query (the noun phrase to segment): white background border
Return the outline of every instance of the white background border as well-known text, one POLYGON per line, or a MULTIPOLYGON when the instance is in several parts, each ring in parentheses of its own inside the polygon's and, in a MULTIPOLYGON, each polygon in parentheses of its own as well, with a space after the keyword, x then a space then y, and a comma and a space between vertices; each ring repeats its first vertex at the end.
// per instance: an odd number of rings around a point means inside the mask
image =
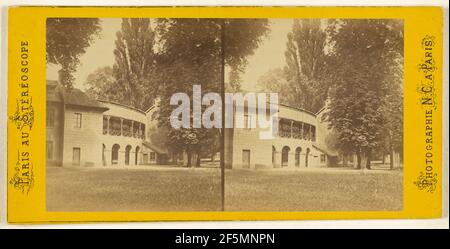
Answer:
POLYGON ((250 0, 155 0, 149 1, 129 0, 125 1, 115 0, 80 0, 76 1, 66 0, 2 0, 0 4, 0 25, 1 35, 0 46, 1 50, 0 65, 0 205, 0 228, 150 228, 159 229, 176 228, 180 229, 201 228, 243 229, 260 228, 296 228, 305 229, 328 228, 334 229, 347 228, 441 228, 449 228, 449 216, 448 209, 449 203, 448 180, 449 156, 448 152, 449 146, 448 134, 449 128, 448 118, 449 104, 448 51, 449 5, 447 0, 422 1, 418 0, 380 0, 376 1, 372 0, 359 1, 345 0, 261 0, 257 2, 250 0), (7 7, 20 5, 68 6, 193 6, 442 6, 444 10, 444 76, 443 101, 444 105, 443 112, 443 169, 442 173, 443 185, 443 218, 423 220, 351 220, 317 221, 312 220, 302 221, 228 221, 194 222, 150 222, 116 223, 40 225, 11 225, 6 222, 6 190, 7 184, 6 167, 7 104, 7 7))

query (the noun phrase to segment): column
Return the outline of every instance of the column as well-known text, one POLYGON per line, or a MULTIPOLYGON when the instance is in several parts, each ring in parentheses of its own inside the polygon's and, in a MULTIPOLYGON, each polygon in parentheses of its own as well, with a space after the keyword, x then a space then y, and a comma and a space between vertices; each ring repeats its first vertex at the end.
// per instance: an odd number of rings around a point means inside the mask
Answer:
POLYGON ((303 122, 301 122, 300 131, 300 135, 301 133, 300 139, 304 139, 303 128, 303 122))
POLYGON ((112 154, 111 147, 108 147, 106 146, 104 154, 105 158, 105 166, 111 166, 111 159, 112 155, 110 154, 112 154))
POLYGON ((132 138, 133 136, 134 138, 134 120, 131 120, 131 126, 130 130, 131 128, 131 133, 130 133, 132 138))
POLYGON ((120 118, 120 136, 124 135, 123 134, 123 118, 120 118))
POLYGON ((110 132, 110 116, 108 116, 110 115, 106 116, 107 120, 107 133, 109 136, 110 132))
POLYGON ((291 119, 290 128, 290 138, 293 138, 293 122, 291 119))

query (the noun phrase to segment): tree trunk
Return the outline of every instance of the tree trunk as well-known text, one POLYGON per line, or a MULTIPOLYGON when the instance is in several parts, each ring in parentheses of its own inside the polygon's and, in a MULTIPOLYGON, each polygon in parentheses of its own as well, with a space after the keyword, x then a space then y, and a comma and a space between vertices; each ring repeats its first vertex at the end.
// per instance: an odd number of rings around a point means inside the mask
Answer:
POLYGON ((393 170, 394 169, 393 158, 393 153, 391 150, 389 154, 390 164, 390 170, 393 170))
POLYGON ((370 171, 371 167, 371 161, 370 163, 371 159, 371 152, 370 149, 367 153, 366 165, 366 169, 369 169, 370 171))
POLYGON ((198 150, 196 154, 197 154, 197 159, 196 157, 197 161, 196 159, 196 165, 194 166, 199 167, 200 167, 201 159, 200 155, 200 151, 198 150))
POLYGON ((359 150, 356 152, 357 158, 357 165, 356 169, 361 169, 361 153, 359 150))
POLYGON ((191 160, 192 162, 192 153, 190 149, 188 149, 187 152, 187 157, 188 163, 187 161, 187 166, 189 169, 192 165, 191 160))
POLYGON ((383 149, 382 158, 382 163, 384 166, 385 162, 385 152, 383 149))
POLYGON ((343 166, 345 166, 345 168, 348 164, 348 155, 347 154, 343 154, 343 166))

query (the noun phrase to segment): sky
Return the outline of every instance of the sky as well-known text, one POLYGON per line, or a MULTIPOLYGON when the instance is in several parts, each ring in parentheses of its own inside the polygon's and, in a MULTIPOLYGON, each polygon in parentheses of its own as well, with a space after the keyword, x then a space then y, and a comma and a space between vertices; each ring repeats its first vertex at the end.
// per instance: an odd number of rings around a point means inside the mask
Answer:
MULTIPOLYGON (((247 91, 255 91, 258 78, 269 70, 278 67, 283 67, 285 63, 284 54, 286 48, 287 36, 292 27, 292 19, 270 19, 270 32, 260 45, 254 52, 254 55, 248 57, 249 62, 245 72, 242 76, 242 90, 247 91)), ((75 79, 74 87, 85 90, 84 84, 88 75, 92 73, 99 67, 110 66, 114 65, 114 56, 113 52, 115 47, 116 33, 121 28, 121 18, 113 19, 100 19, 102 30, 99 37, 94 40, 90 47, 86 49, 86 53, 80 57, 80 63, 74 75, 75 79)), ((52 65, 47 65, 47 79, 56 80, 58 76, 57 72, 60 67, 52 65)))

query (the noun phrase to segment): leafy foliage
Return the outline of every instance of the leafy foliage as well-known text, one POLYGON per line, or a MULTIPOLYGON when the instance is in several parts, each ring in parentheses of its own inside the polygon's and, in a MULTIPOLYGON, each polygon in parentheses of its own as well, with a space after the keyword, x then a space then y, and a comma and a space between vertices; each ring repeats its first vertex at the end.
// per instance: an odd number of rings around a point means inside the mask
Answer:
POLYGON ((123 18, 121 30, 117 32, 116 47, 114 51, 115 59, 115 63, 113 67, 113 74, 117 83, 116 85, 122 93, 121 103, 129 105, 140 109, 145 110, 151 106, 157 96, 158 89, 156 64, 157 56, 155 52, 155 34, 150 25, 150 19, 146 18, 131 18, 133 19, 123 18))
POLYGON ((284 69, 287 82, 288 94, 285 98, 290 105, 314 112, 319 111, 324 105, 327 95, 328 87, 326 77, 326 61, 327 57, 325 53, 326 39, 326 34, 324 30, 321 26, 321 19, 303 19, 301 20, 294 20, 292 31, 288 35, 287 49, 285 53, 286 61, 286 65, 284 69))
POLYGON ((92 73, 88 75, 85 83, 84 83, 87 87, 86 94, 94 99, 106 100, 121 103, 123 99, 123 93, 117 85, 117 83, 113 75, 113 69, 108 66, 104 67, 101 67, 92 73))
MULTIPOLYGON (((159 61, 162 77, 161 81, 165 85, 160 92, 161 96, 160 112, 157 118, 160 126, 170 127, 169 117, 173 109, 168 103, 173 93, 180 92, 187 93, 192 96, 192 84, 201 85, 202 92, 220 92, 223 78, 225 65, 230 66, 233 73, 233 89, 239 89, 239 73, 247 62, 246 57, 252 54, 254 50, 262 40, 261 36, 268 32, 268 19, 157 19, 157 31, 160 37, 160 53, 161 57, 159 61)), ((191 165, 191 152, 208 151, 215 154, 219 148, 219 129, 171 129, 168 134, 169 147, 179 152, 188 151, 188 165, 191 165)))
MULTIPOLYGON (((392 108, 385 97, 389 92, 399 98, 400 91, 395 92, 389 91, 389 85, 393 76, 390 69, 392 64, 395 64, 395 59, 402 56, 402 47, 399 46, 401 38, 397 31, 390 26, 390 20, 334 20, 330 26, 330 39, 333 45, 331 54, 339 63, 335 65, 332 77, 333 86, 330 90, 330 106, 327 116, 330 126, 338 132, 338 138, 342 148, 347 151, 356 153, 360 159, 362 155, 370 158, 370 154, 374 149, 379 148, 383 140, 383 133, 386 116, 383 111, 392 108)), ((359 167, 362 160, 358 160, 359 167)))
POLYGON ((72 87, 74 79, 73 74, 80 62, 79 59, 81 55, 85 53, 87 48, 91 45, 94 39, 99 33, 101 29, 100 27, 98 18, 48 18, 46 26, 46 53, 47 63, 56 64, 60 65, 62 67, 59 71, 59 81, 65 86, 69 88, 72 87))

